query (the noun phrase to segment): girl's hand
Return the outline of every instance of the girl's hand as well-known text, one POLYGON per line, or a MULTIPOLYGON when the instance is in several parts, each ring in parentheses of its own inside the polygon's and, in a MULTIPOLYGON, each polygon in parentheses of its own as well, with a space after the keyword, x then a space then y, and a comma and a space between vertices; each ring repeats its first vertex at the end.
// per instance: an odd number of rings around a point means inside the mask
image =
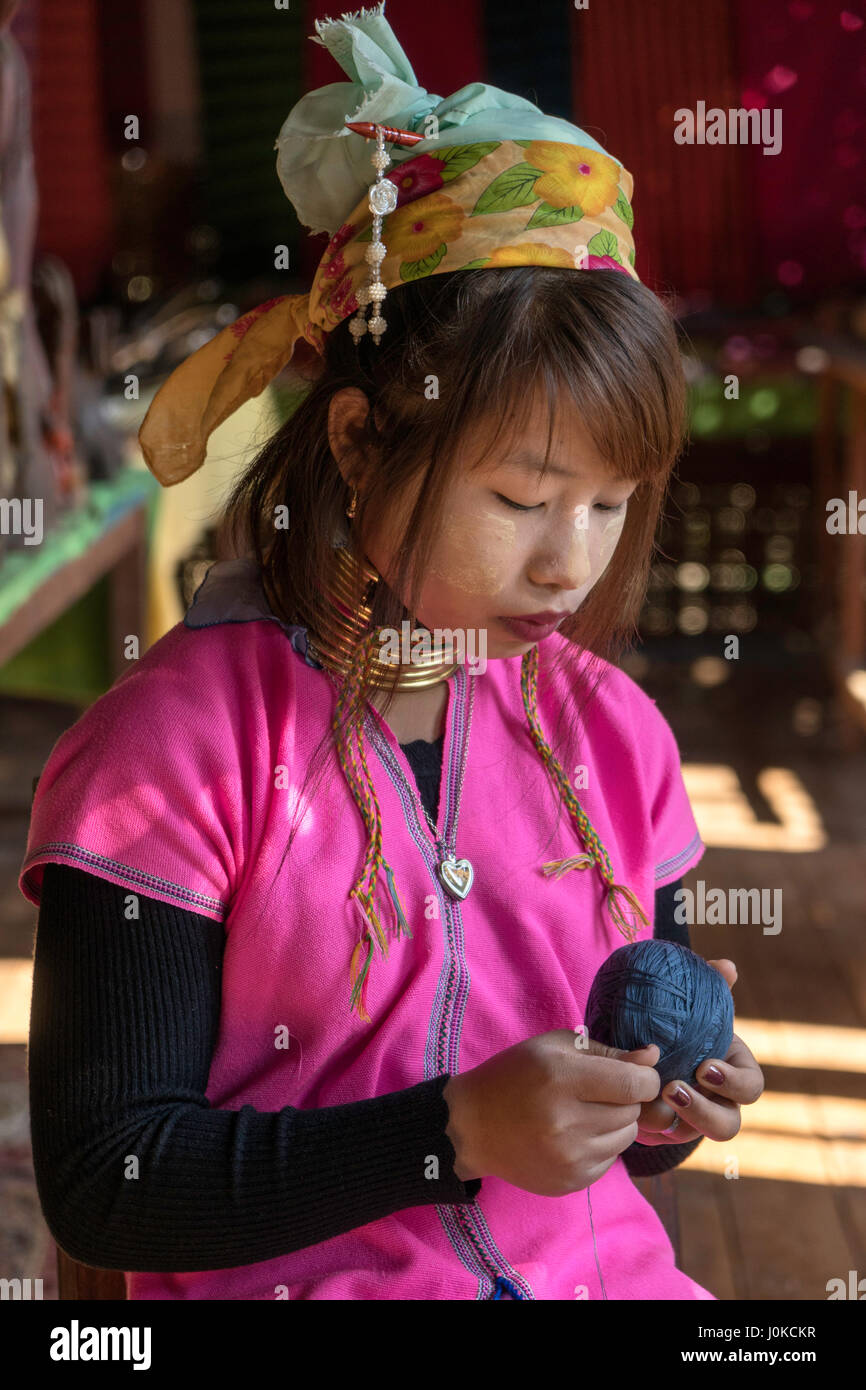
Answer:
POLYGON ((559 1029, 527 1039, 496 1054, 471 1070, 450 1077, 442 1093, 450 1112, 446 1131, 455 1151, 454 1174, 463 1181, 493 1175, 527 1191, 546 1196, 560 1196, 586 1188, 599 1179, 636 1138, 641 1105, 659 1094, 660 1078, 653 1068, 660 1052, 656 1044, 626 1053, 585 1038, 578 1047, 574 1032, 559 1029))
MULTIPOLYGON (((638 1126, 637 1141, 646 1146, 654 1146, 689 1143, 702 1136, 725 1143, 736 1135, 741 1126, 740 1105, 756 1102, 764 1088, 764 1076, 753 1055, 741 1038, 734 1033, 730 1049, 724 1059, 705 1058, 698 1070, 698 1089, 683 1081, 674 1080, 667 1084, 657 1099, 642 1105, 638 1126), (672 1098, 677 1091, 685 1092, 689 1103, 683 1107, 675 1103, 672 1098), (713 1066, 722 1074, 722 1081, 715 1085, 706 1073, 713 1066), (678 1121, 671 1132, 669 1127, 678 1121)), ((736 981, 737 971, 734 962, 724 959, 707 962, 722 974, 731 988, 736 981)))

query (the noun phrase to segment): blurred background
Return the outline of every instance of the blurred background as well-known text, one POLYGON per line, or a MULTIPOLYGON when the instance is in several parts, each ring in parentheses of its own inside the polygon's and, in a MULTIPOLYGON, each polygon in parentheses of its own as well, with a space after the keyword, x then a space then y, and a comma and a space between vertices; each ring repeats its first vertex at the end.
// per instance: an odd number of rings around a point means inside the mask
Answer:
MULTIPOLYGON (((635 650, 624 664, 672 722, 706 855, 686 884, 782 892, 783 929, 768 934, 758 922, 691 927, 695 950, 737 962, 737 1028, 764 1067, 767 1088, 730 1145, 704 1143, 676 1173, 680 1266, 721 1299, 826 1299, 830 1279, 866 1278, 866 652, 866 18, 863 1, 611 0, 581 8, 567 0, 387 1, 386 13, 425 88, 442 96, 480 78, 584 127, 633 172, 638 275, 674 307, 691 394, 691 442, 677 469, 635 650), (675 112, 699 107, 781 112, 781 149, 770 154, 761 143, 676 143, 675 112), (827 529, 832 498, 848 520, 840 534, 827 529)), ((311 0, 63 0, 0 1, 0 1102, 0 1276, 44 1276, 45 1297, 56 1296, 55 1251, 40 1214, 30 1159, 25 1066, 35 912, 16 889, 34 782, 56 738, 125 669, 124 634, 141 633, 142 651, 179 620, 216 553, 220 504, 233 480, 293 404, 279 379, 213 436, 206 469, 164 491, 144 467, 135 438, 152 396, 174 366, 241 313, 273 295, 306 291, 327 239, 305 234, 276 177, 274 138, 303 92, 344 76, 324 49, 309 41, 314 19, 341 13, 311 0), (42 497, 41 533, 15 501, 42 497), (289 247, 289 271, 273 269, 278 245, 289 247)))

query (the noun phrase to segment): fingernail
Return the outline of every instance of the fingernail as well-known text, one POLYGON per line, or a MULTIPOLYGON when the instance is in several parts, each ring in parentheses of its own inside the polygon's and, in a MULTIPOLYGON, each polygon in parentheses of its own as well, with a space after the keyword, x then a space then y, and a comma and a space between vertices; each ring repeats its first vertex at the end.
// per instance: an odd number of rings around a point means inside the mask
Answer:
POLYGON ((678 1086, 670 1095, 669 1098, 673 1103, 679 1106, 684 1107, 690 1104, 690 1096, 683 1088, 678 1086))
POLYGON ((704 1080, 717 1085, 722 1084, 724 1080, 724 1076, 717 1067, 711 1065, 707 1067, 703 1076, 704 1080))

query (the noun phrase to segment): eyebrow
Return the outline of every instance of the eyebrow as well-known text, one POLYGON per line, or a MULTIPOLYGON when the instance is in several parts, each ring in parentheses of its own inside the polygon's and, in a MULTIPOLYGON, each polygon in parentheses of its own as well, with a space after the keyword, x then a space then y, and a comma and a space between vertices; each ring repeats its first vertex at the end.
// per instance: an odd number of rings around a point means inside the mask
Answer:
MULTIPOLYGON (((503 460, 501 466, 513 466, 531 474, 539 474, 543 471, 554 475, 573 479, 577 476, 574 471, 565 469, 555 464, 549 464, 545 471, 544 460, 532 452, 525 450, 503 460)), ((615 483, 628 483, 632 480, 620 474, 611 474, 610 479, 615 483)))

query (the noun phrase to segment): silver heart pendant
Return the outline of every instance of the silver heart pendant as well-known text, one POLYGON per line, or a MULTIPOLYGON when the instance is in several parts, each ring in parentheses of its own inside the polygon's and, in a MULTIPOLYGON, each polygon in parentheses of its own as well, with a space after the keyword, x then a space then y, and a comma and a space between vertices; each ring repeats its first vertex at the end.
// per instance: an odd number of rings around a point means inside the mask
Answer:
POLYGON ((466 858, 457 860, 452 856, 447 856, 438 866, 438 872, 441 881, 452 897, 462 900, 466 898, 472 886, 474 875, 472 866, 466 858))

